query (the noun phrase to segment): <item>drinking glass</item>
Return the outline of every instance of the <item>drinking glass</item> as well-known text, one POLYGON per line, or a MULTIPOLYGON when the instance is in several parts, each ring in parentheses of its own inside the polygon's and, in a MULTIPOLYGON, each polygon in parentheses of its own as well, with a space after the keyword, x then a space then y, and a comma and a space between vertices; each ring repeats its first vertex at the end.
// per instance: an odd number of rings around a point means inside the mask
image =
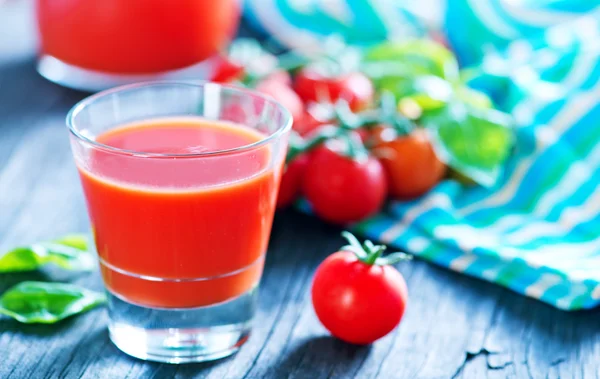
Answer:
POLYGON ((234 353, 248 339, 256 306, 258 285, 262 272, 292 120, 289 112, 275 101, 253 91, 212 83, 150 82, 120 87, 94 95, 78 103, 67 116, 72 150, 85 195, 101 271, 108 298, 109 334, 114 344, 125 353, 142 359, 173 363, 194 362, 217 359, 234 353), (105 142, 105 135, 121 136, 119 131, 136 129, 126 125, 164 125, 162 137, 156 139, 157 149, 138 150, 105 142), (228 146, 217 149, 198 145, 172 150, 167 146, 190 129, 172 126, 181 124, 201 126, 205 140, 220 139, 228 146), (211 135, 216 130, 226 130, 231 141, 219 134, 211 135), (254 136, 252 142, 243 142, 248 135, 254 136), (220 125, 215 130, 201 125, 220 125))
POLYGON ((62 85, 83 90, 96 91, 120 85, 148 80, 209 78, 213 70, 219 50, 225 48, 235 34, 240 16, 240 0, 220 0, 216 1, 190 0, 36 0, 35 4, 40 46, 40 54, 37 67, 40 74, 50 80, 62 85))

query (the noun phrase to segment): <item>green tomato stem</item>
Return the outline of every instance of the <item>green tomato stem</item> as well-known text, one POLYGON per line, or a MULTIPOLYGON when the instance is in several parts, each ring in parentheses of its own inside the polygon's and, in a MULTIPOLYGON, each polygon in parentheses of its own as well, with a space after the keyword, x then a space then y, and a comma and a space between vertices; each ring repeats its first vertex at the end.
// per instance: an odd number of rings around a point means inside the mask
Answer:
POLYGON ((317 133, 311 136, 309 139, 305 140, 297 134, 292 134, 290 138, 288 152, 286 156, 286 162, 288 163, 292 161, 301 154, 312 150, 325 142, 329 139, 336 137, 340 134, 340 130, 336 127, 332 125, 325 125, 320 127, 317 133))
POLYGON ((387 249, 385 245, 376 245, 368 239, 361 245, 357 238, 351 233, 347 231, 344 231, 340 234, 350 243, 340 249, 342 250, 349 251, 355 254, 356 257, 363 263, 370 266, 372 265, 383 266, 396 264, 397 262, 413 259, 410 255, 400 252, 393 253, 382 257, 383 252, 387 249))

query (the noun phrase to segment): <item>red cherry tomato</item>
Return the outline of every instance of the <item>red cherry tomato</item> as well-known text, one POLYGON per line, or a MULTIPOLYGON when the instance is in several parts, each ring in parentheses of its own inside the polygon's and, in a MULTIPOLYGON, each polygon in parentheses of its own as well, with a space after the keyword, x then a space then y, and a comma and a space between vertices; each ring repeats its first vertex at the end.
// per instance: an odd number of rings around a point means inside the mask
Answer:
POLYGON ((307 111, 306 110, 299 119, 294 121, 293 128, 296 132, 302 136, 309 134, 327 121, 316 119, 313 114, 307 111))
POLYGON ((379 157, 388 175, 390 196, 400 199, 411 199, 421 196, 430 190, 445 176, 446 166, 437 156, 424 130, 418 129, 405 136, 388 138, 384 136, 390 129, 381 128, 374 133, 376 142, 374 152, 379 157))
POLYGON ((309 67, 304 69, 296 76, 294 88, 297 93, 305 103, 310 102, 330 102, 335 103, 338 99, 343 99, 349 102, 350 109, 354 111, 359 111, 364 109, 372 102, 374 95, 374 88, 370 79, 360 72, 355 72, 337 77, 326 77, 313 70, 309 67))
POLYGON ((284 170, 281 181, 277 201, 277 208, 281 209, 290 205, 300 195, 302 183, 307 165, 308 165, 309 159, 308 155, 304 154, 295 158, 291 163, 287 164, 284 170))
POLYGON ((326 147, 321 145, 312 154, 306 170, 303 188, 304 193, 311 204, 315 213, 326 221, 339 224, 344 224, 360 220, 374 214, 380 210, 386 197, 387 191, 387 182, 383 167, 377 159, 369 156, 367 160, 360 162, 340 155, 326 147))
POLYGON ((244 75, 245 71, 243 66, 232 61, 228 57, 224 56, 220 56, 216 58, 215 63, 214 69, 210 78, 211 81, 219 83, 228 83, 237 80, 241 79, 244 75))
MULTIPOLYGON (((382 254, 377 250, 383 246, 361 246, 356 240, 352 247, 363 251, 362 258, 350 251, 339 251, 331 255, 322 262, 315 273, 311 291, 313 307, 321 323, 336 337, 344 341, 355 344, 369 344, 391 332, 401 321, 408 298, 406 283, 401 274, 392 266, 386 264, 394 262, 394 260, 378 263, 382 258, 373 258, 373 254, 382 254)), ((397 260, 407 259, 407 256, 396 255, 397 260)))
POLYGON ((334 105, 330 103, 320 103, 310 102, 305 104, 305 111, 303 117, 296 122, 293 127, 302 136, 309 134, 316 129, 325 124, 335 122, 336 115, 334 105))
POLYGON ((278 78, 274 77, 275 78, 268 78, 258 83, 256 90, 272 97, 287 109, 291 114, 294 120, 298 120, 304 115, 304 106, 301 100, 291 87, 290 87, 278 78))

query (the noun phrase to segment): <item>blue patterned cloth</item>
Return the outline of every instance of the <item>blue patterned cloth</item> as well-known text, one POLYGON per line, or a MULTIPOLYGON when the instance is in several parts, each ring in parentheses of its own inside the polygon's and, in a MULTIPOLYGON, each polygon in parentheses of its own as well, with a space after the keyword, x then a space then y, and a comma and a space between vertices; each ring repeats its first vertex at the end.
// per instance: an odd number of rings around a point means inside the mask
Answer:
POLYGON ((447 3, 444 28, 461 62, 478 67, 482 74, 472 84, 488 91, 505 111, 513 114, 517 125, 517 143, 514 153, 507 163, 504 178, 492 189, 463 186, 453 181, 443 182, 425 197, 413 202, 394 202, 381 214, 354 227, 365 236, 408 251, 422 258, 453 270, 496 283, 564 310, 591 308, 600 304, 600 9, 597 1, 571 0, 452 0, 447 3))
POLYGON ((319 46, 324 37, 333 33, 343 36, 348 43, 360 45, 371 44, 399 36, 406 37, 410 36, 417 37, 423 35, 424 28, 414 15, 396 1, 361 0, 244 0, 244 16, 255 25, 270 35, 276 40, 287 47, 300 50, 311 49, 319 46))

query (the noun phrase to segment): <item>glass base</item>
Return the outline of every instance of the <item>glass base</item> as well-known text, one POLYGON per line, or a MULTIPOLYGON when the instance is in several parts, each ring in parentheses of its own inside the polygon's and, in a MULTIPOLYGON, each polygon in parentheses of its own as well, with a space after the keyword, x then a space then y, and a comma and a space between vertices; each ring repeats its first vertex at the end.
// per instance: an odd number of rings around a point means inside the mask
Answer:
POLYGON ((208 361, 223 358, 236 352, 249 338, 252 320, 256 309, 257 287, 238 297, 222 303, 204 307, 180 309, 168 309, 150 308, 130 303, 108 292, 110 321, 109 326, 110 339, 121 350, 127 354, 140 359, 175 364, 208 361))
POLYGON ((208 79, 215 65, 215 59, 211 58, 192 66, 181 69, 151 74, 115 74, 86 69, 66 63, 50 55, 43 55, 38 59, 37 70, 42 76, 51 81, 62 86, 78 90, 90 92, 95 92, 122 85, 140 82, 158 80, 204 80, 208 79))

